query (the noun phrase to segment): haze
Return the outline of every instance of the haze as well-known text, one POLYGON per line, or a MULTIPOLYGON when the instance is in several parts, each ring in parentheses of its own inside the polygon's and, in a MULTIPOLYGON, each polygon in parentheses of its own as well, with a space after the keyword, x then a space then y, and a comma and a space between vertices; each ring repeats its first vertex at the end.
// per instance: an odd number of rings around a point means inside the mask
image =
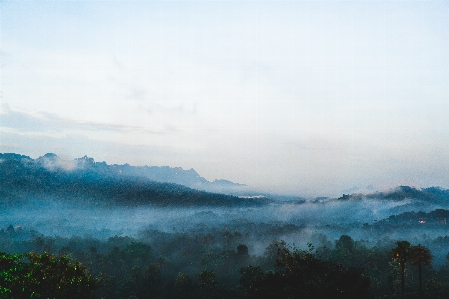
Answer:
POLYGON ((344 190, 405 185, 449 187, 447 180, 449 165, 449 117, 449 7, 447 1, 343 1, 290 1, 286 2, 208 1, 115 1, 88 1, 40 2, 2 1, 1 6, 1 81, 0 152, 15 152, 36 158, 50 151, 69 159, 87 155, 110 164, 163 165, 193 168, 208 180, 223 179, 246 184, 255 189, 306 196, 338 196, 344 190))

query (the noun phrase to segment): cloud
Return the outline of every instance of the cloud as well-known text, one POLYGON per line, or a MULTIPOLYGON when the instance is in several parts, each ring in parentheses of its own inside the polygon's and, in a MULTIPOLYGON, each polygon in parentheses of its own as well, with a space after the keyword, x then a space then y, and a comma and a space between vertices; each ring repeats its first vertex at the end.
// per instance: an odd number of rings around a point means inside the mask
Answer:
POLYGON ((64 132, 68 130, 95 131, 106 131, 125 132, 137 131, 150 134, 163 134, 169 132, 169 129, 159 130, 154 130, 148 129, 138 126, 131 126, 119 124, 95 122, 89 121, 77 121, 69 118, 65 118, 53 113, 43 112, 38 112, 34 114, 11 110, 8 104, 4 103, 1 105, 0 116, 0 127, 9 128, 24 132, 64 132))
POLYGON ((3 58, 4 58, 10 55, 11 54, 4 52, 6 51, 0 50, 0 58, 2 58, 0 62, 0 67, 2 67, 2 68, 6 67, 7 64, 4 62, 3 58))
POLYGON ((195 115, 197 112, 197 108, 195 103, 191 108, 186 108, 183 103, 175 106, 168 107, 155 103, 148 107, 150 108, 145 109, 147 113, 152 114, 156 114, 156 113, 168 115, 195 115))
POLYGON ((62 159, 57 156, 51 157, 53 156, 46 155, 44 156, 39 158, 39 162, 47 169, 51 171, 59 170, 61 169, 67 171, 71 171, 75 169, 80 168, 80 164, 79 162, 78 164, 76 160, 66 160, 62 159))
POLYGON ((285 146, 292 147, 298 149, 304 150, 308 150, 312 149, 305 143, 301 142, 288 142, 283 144, 287 145, 285 146))
POLYGON ((123 63, 117 59, 116 55, 113 56, 113 61, 114 65, 122 71, 124 71, 125 68, 124 67, 123 63))
POLYGON ((125 98, 129 99, 138 100, 144 100, 146 99, 147 91, 143 89, 135 88, 131 88, 129 92, 129 95, 125 98))
MULTIPOLYGON (((35 158, 41 157, 43 153, 52 152, 65 160, 69 160, 86 155, 90 157, 94 157, 96 161, 105 161, 109 164, 123 164, 128 163, 132 165, 138 165, 179 166, 188 169, 195 165, 185 163, 181 160, 187 156, 191 156, 190 152, 181 148, 172 146, 168 144, 157 144, 153 143, 131 144, 118 139, 105 141, 101 140, 96 140, 87 136, 78 134, 67 134, 60 136, 53 134, 48 135, 24 134, 14 132, 2 131, 0 137, 0 152, 4 153, 9 152, 15 152, 35 158)), ((66 165, 67 169, 71 165, 66 165)))

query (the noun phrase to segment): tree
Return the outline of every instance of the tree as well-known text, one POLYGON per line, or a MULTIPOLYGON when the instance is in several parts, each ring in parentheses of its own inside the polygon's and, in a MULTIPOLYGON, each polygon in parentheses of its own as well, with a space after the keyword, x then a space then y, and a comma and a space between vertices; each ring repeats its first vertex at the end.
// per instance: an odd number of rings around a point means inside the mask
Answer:
POLYGON ((246 245, 240 244, 242 245, 237 246, 237 254, 239 255, 248 256, 248 247, 246 245))
POLYGON ((155 287, 160 284, 161 278, 161 272, 158 264, 154 263, 150 264, 145 270, 144 275, 145 282, 148 286, 149 287, 153 289, 155 287))
MULTIPOLYGON (((261 289, 265 289, 264 283, 267 279, 267 275, 270 274, 265 274, 259 266, 255 267, 250 265, 240 269, 241 276, 240 283, 244 290, 246 298, 256 298, 258 295, 264 293, 259 290, 261 289)), ((264 297, 268 295, 265 291, 264 297)))
POLYGON ((177 298, 183 299, 186 298, 191 298, 193 289, 192 282, 191 278, 185 273, 179 272, 176 279, 175 284, 175 289, 177 294, 177 298))
POLYGON ((0 298, 62 298, 67 299, 90 298, 91 291, 100 287, 99 281, 87 272, 87 268, 78 262, 71 259, 65 256, 55 256, 49 253, 37 254, 33 252, 26 254, 8 254, 0 251, 0 298))
POLYGON ((278 257, 278 254, 282 251, 285 246, 286 248, 286 242, 282 240, 278 241, 274 240, 267 246, 264 252, 264 256, 267 263, 266 267, 271 267, 275 265, 278 257))
POLYGON ((296 249, 291 250, 282 243, 278 247, 278 251, 276 265, 276 271, 270 271, 265 273, 258 267, 249 266, 241 269, 241 277, 240 282, 245 292, 245 297, 250 299, 255 298, 262 298, 266 299, 279 298, 299 298, 303 299, 314 298, 331 298, 335 299, 362 298, 371 298, 369 291, 370 279, 362 273, 360 269, 352 267, 346 268, 339 264, 318 259, 311 251, 304 251, 296 249))
POLYGON ((345 249, 350 252, 352 252, 354 248, 354 242, 350 236, 346 235, 342 235, 336 242, 336 246, 334 246, 338 249, 345 249))
POLYGON ((410 248, 409 255, 410 262, 411 262, 413 266, 418 267, 419 279, 419 298, 422 299, 422 265, 429 266, 431 266, 432 256, 429 249, 424 246, 420 244, 416 245, 418 246, 413 246, 410 248))
POLYGON ((215 294, 215 290, 217 286, 218 283, 216 275, 214 271, 203 270, 199 275, 198 278, 199 285, 201 290, 204 295, 205 298, 213 298, 215 294))
POLYGON ((404 298, 405 278, 406 269, 405 265, 408 260, 409 256, 410 248, 410 243, 407 241, 398 241, 396 242, 397 246, 396 248, 392 249, 392 258, 399 263, 401 270, 401 292, 402 298, 404 298))
POLYGON ((352 238, 348 235, 342 235, 335 243, 335 249, 332 253, 332 259, 333 261, 348 267, 357 264, 358 256, 355 252, 354 247, 355 247, 355 243, 352 238))

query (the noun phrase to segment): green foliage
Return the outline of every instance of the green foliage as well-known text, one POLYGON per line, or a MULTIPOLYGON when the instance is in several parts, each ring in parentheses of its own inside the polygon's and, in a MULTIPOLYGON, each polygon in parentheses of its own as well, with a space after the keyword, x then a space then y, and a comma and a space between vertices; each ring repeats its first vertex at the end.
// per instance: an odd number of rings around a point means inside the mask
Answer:
POLYGON ((91 275, 87 272, 87 268, 78 262, 70 259, 65 256, 55 256, 49 253, 37 254, 33 252, 26 254, 7 254, 1 251, 0 256, 0 298, 64 298, 68 299, 83 298, 90 298, 91 291, 99 287, 98 281, 91 275))
POLYGON ((422 282, 422 266, 431 266, 432 256, 429 249, 425 247, 420 244, 416 245, 418 246, 412 246, 410 249, 409 255, 410 261, 415 267, 418 267, 419 275, 419 297, 421 298, 423 297, 422 282))
POLYGON ((407 241, 397 241, 396 243, 397 247, 393 249, 392 250, 392 258, 399 263, 401 270, 401 293, 403 299, 405 295, 405 281, 406 267, 405 265, 408 260, 409 256, 410 248, 411 244, 407 241))
POLYGON ((396 243, 397 247, 393 249, 392 250, 392 255, 393 259, 397 261, 401 266, 406 264, 405 263, 408 261, 410 249, 411 244, 407 241, 397 241, 396 243))
POLYGON ((217 296, 216 291, 218 283, 218 281, 216 275, 214 271, 204 270, 203 269, 198 276, 198 281, 202 298, 214 298, 217 296))
POLYGON ((429 249, 427 247, 423 246, 420 244, 416 245, 418 246, 412 246, 409 251, 409 257, 411 264, 415 266, 415 267, 419 267, 423 265, 427 266, 431 266, 432 256, 429 249))
POLYGON ((449 292, 449 283, 440 281, 439 280, 435 278, 431 278, 424 283, 423 288, 423 298, 428 299, 447 299, 449 292))
MULTIPOLYGON (((213 298, 229 299, 234 298, 360 298, 367 298, 371 295, 376 298, 400 298, 402 269, 399 262, 404 256, 402 249, 406 248, 405 298, 418 298, 418 267, 411 267, 414 262, 413 251, 417 246, 407 246, 407 241, 396 243, 392 240, 387 240, 377 247, 372 247, 362 240, 356 240, 347 235, 343 235, 335 240, 327 240, 326 247, 321 246, 316 250, 310 245, 305 251, 289 247, 284 241, 268 243, 264 255, 253 255, 252 251, 262 248, 264 242, 252 243, 252 236, 262 237, 272 229, 283 231, 283 226, 266 224, 258 226, 247 222, 240 222, 235 226, 229 225, 225 229, 205 228, 201 231, 173 232, 147 231, 139 238, 116 236, 103 241, 87 237, 48 237, 33 232, 26 241, 22 236, 27 235, 26 230, 12 227, 0 229, 0 246, 11 252, 41 251, 49 247, 60 256, 53 256, 56 260, 66 254, 66 259, 86 266, 100 288, 93 290, 90 294, 92 298, 116 299, 213 298), (401 259, 392 255, 396 251, 400 252, 401 259), (254 234, 248 236, 248 230, 256 230, 254 234)), ((24 282, 33 287, 32 281, 26 280, 23 274, 27 271, 35 278, 38 273, 28 264, 32 263, 27 254, 3 254, 4 258, 0 262, 2 273, 0 285, 3 298, 32 298, 29 293, 22 291, 20 281, 24 282), (15 297, 11 295, 13 290, 21 292, 15 297)), ((422 262, 422 298, 446 298, 449 290, 449 261, 438 270, 422 262)), ((49 279, 47 284, 58 285, 59 281, 49 279)), ((38 263, 43 268, 47 263, 44 259, 38 263)), ((66 295, 58 296, 48 298, 71 298, 66 295)), ((52 256, 46 252, 35 256, 52 256)), ((34 299, 43 294, 35 292, 34 299)), ((55 286, 50 286, 45 290, 53 290, 55 286)), ((51 271, 45 270, 49 278, 51 271)), ((77 298, 90 298, 86 295, 77 298)), ((273 235, 268 234, 270 240, 273 235)))
POLYGON ((346 235, 342 235, 336 243, 335 247, 338 249, 342 249, 352 252, 354 248, 354 242, 350 236, 346 235))
POLYGON ((147 284, 149 288, 154 288, 158 285, 160 284, 161 278, 161 273, 159 265, 155 263, 153 263, 146 268, 144 274, 145 283, 147 284))
POLYGON ((213 290, 217 287, 217 283, 218 284, 216 275, 214 271, 202 270, 204 271, 200 272, 198 279, 200 287, 201 288, 207 290, 213 290))

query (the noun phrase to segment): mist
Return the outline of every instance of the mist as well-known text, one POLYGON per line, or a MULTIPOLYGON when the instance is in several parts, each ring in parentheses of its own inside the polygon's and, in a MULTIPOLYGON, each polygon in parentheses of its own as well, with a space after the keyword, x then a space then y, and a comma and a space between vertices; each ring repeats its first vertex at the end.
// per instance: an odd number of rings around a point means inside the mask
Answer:
MULTIPOLYGON (((332 246, 339 237, 344 234, 371 246, 387 246, 397 240, 403 239, 431 246, 432 240, 440 236, 446 236, 446 225, 427 224, 419 225, 417 218, 407 227, 399 226, 392 228, 379 227, 389 216, 414 211, 429 212, 449 206, 422 201, 418 199, 391 200, 375 198, 360 197, 353 199, 274 200, 269 204, 257 207, 160 207, 148 205, 136 206, 121 206, 102 204, 86 204, 87 199, 66 201, 58 198, 36 197, 23 199, 20 204, 3 208, 0 226, 4 228, 10 225, 27 230, 33 230, 45 236, 62 237, 68 238, 75 236, 94 238, 104 240, 116 236, 139 238, 146 238, 150 244, 152 240, 151 232, 158 232, 166 234, 205 234, 221 232, 241 232, 243 237, 238 240, 247 245, 253 254, 262 255, 267 245, 274 240, 284 240, 289 243, 304 248, 310 243, 316 246, 332 246)), ((436 261, 441 263, 447 252, 440 250, 436 253, 436 261)))

